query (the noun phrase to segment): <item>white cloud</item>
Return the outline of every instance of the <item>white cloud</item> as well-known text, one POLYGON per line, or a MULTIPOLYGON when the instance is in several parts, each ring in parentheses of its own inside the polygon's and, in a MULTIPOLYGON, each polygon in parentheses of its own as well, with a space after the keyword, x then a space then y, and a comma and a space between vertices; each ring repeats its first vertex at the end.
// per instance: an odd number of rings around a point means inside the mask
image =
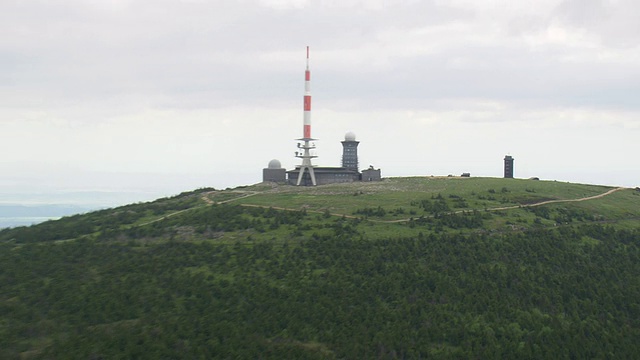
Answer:
POLYGON ((260 5, 277 9, 299 9, 309 5, 310 1, 308 0, 260 0, 260 5))
POLYGON ((147 2, 117 1, 3 2, 0 6, 0 150, 5 156, 0 163, 4 183, 39 188, 51 178, 58 187, 111 183, 126 189, 128 181, 143 186, 182 190, 210 179, 212 186, 223 187, 260 181, 261 169, 273 158, 279 158, 287 168, 294 166, 295 141, 300 131, 305 46, 310 45, 314 103, 313 121, 322 165, 339 165, 341 139, 346 131, 354 131, 362 142, 362 162, 382 167, 385 175, 471 173, 500 176, 501 158, 510 151, 523 177, 528 175, 584 182, 632 183, 640 177, 638 160, 618 155, 638 153, 640 70, 640 24, 635 18, 639 8, 635 1, 538 1, 529 3, 496 1, 330 1, 280 0, 147 2), (572 169, 558 154, 571 156, 572 169))

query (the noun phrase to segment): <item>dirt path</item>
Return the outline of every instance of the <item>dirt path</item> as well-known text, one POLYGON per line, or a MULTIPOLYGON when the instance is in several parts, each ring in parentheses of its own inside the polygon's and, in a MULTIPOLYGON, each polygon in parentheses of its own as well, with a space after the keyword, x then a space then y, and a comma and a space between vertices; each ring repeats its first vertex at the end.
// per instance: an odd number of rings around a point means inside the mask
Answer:
MULTIPOLYGON (((537 203, 521 205, 483 209, 483 211, 499 211, 530 207, 535 207, 554 203, 558 203, 581 202, 601 198, 609 195, 615 192, 626 189, 626 188, 621 187, 612 189, 604 193, 598 195, 575 199, 548 200, 537 203)), ((278 210, 289 211, 300 211, 301 209, 288 208, 249 204, 239 204, 242 206, 248 207, 271 208, 278 210)), ((411 221, 413 218, 400 219, 394 220, 384 220, 370 219, 366 218, 367 221, 379 223, 402 223, 411 221)), ((352 219, 363 218, 358 216, 342 214, 330 213, 331 216, 343 217, 352 219)), ((474 211, 474 209, 467 209, 446 213, 449 214, 456 214, 474 211)), ((258 194, 257 192, 250 195, 228 200, 220 203, 225 203, 258 194)), ((324 214, 324 211, 316 210, 307 210, 307 212, 324 214)))
POLYGON ((601 198, 611 194, 617 191, 622 190, 626 188, 615 188, 603 193, 598 195, 587 197, 575 199, 557 200, 550 200, 537 203, 523 205, 519 205, 506 207, 487 209, 489 211, 494 211, 507 210, 526 207, 534 207, 549 204, 556 203, 579 202, 601 198))
MULTIPOLYGON (((207 204, 175 212, 136 226, 144 226, 152 224, 173 216, 195 209, 216 204, 224 204, 260 194, 262 192, 254 191, 233 190, 234 193, 239 193, 244 195, 234 198, 221 201, 215 201, 209 198, 209 195, 218 191, 213 191, 202 194, 201 199, 207 204)), ((596 199, 604 197, 618 191, 626 189, 627 188, 615 188, 598 195, 575 199, 557 200, 549 200, 531 204, 484 209, 482 211, 498 211, 509 210, 528 207, 533 207, 556 203, 578 202, 596 199)), ((261 208, 272 208, 276 210, 287 211, 301 211, 301 209, 288 208, 253 204, 241 204, 239 206, 261 208)), ((390 220, 384 220, 370 219, 366 218, 367 221, 378 223, 389 223, 387 224, 410 222, 413 218, 390 220)), ((330 216, 341 217, 352 219, 358 219, 363 217, 351 215, 334 213, 329 213, 330 216)), ((446 213, 449 214, 456 214, 473 211, 475 209, 468 209, 446 213)), ((325 214, 327 211, 315 210, 306 210, 311 213, 325 214)))
POLYGON ((173 216, 183 213, 187 211, 190 211, 194 209, 202 207, 203 206, 200 206, 196 207, 180 210, 173 213, 168 214, 158 218, 141 224, 135 225, 133 226, 135 227, 144 226, 152 224, 166 219, 173 216))
MULTIPOLYGON (((579 202, 601 198, 609 195, 615 192, 621 190, 626 189, 621 187, 612 189, 604 193, 598 195, 575 199, 569 199, 549 200, 530 204, 509 206, 505 207, 489 208, 483 211, 499 211, 530 207, 535 207, 555 203, 560 203, 579 202)), ((401 219, 399 220, 372 220, 370 221, 389 223, 396 223, 407 222, 412 219, 401 219)), ((461 210, 447 213, 450 214, 457 214, 471 211, 471 212, 475 210, 473 209, 469 210, 461 210)))
POLYGON ((203 201, 205 201, 208 205, 219 204, 223 204, 242 199, 252 196, 254 196, 261 193, 262 192, 254 191, 253 191, 232 190, 231 193, 237 193, 244 194, 244 195, 234 198, 221 201, 215 201, 209 198, 208 195, 216 192, 218 191, 213 191, 205 193, 201 197, 203 201))
POLYGON ((234 198, 218 202, 214 201, 207 196, 218 191, 212 191, 202 194, 201 198, 206 204, 182 210, 177 211, 173 213, 168 214, 153 220, 137 225, 138 226, 144 226, 152 224, 161 221, 165 219, 179 214, 206 206, 217 204, 223 204, 245 198, 259 194, 261 192, 251 191, 242 191, 234 190, 230 192, 238 193, 242 193, 245 195, 234 198))

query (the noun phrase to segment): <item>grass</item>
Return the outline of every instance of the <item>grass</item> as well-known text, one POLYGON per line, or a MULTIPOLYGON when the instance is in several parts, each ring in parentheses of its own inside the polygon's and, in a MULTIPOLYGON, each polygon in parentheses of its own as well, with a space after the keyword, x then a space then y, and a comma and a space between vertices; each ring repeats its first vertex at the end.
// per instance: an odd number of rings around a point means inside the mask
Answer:
MULTIPOLYGON (((603 186, 519 179, 438 177, 385 178, 382 182, 334 184, 312 187, 300 187, 265 183, 224 190, 205 189, 172 198, 161 199, 149 204, 141 204, 115 209, 98 217, 110 217, 125 211, 135 211, 142 215, 130 224, 114 223, 115 228, 122 230, 138 226, 152 226, 166 217, 178 219, 182 216, 189 216, 214 204, 254 206, 295 211, 306 211, 307 215, 299 225, 282 225, 277 228, 249 229, 212 234, 190 233, 193 241, 213 241, 225 243, 245 242, 249 239, 259 241, 277 239, 279 243, 315 235, 331 234, 333 224, 344 217, 348 225, 366 238, 389 238, 401 236, 415 236, 432 232, 516 231, 539 227, 546 227, 596 221, 626 229, 640 228, 640 190, 625 189, 600 198, 577 202, 562 202, 533 207, 526 206, 550 200, 573 200, 602 194, 614 188, 603 186), (435 214, 422 208, 423 203, 445 202, 449 208, 442 213, 479 212, 483 218, 482 228, 448 228, 431 221, 435 214), (189 208, 182 210, 177 205, 184 201, 191 201, 189 208), (412 223, 420 218, 425 220, 412 223), (569 219, 563 220, 569 214, 569 219)), ((98 236, 99 232, 80 236, 98 236)), ((95 217, 97 213, 85 215, 95 217)))
MULTIPOLYGON (((386 209, 409 208, 413 200, 430 199, 439 194, 446 198, 453 195, 463 198, 469 205, 463 209, 479 209, 533 203, 546 200, 565 200, 597 195, 611 189, 610 187, 555 182, 514 179, 486 178, 446 178, 412 177, 410 178, 392 178, 376 183, 362 183, 336 184, 313 187, 298 187, 281 185, 256 195, 235 201, 232 203, 246 204, 321 211, 327 210, 343 214, 351 214, 359 208, 381 206, 386 209)), ((637 201, 627 199, 628 206, 637 205, 637 201)), ((249 186, 246 190, 253 190, 249 186)))
MULTIPOLYGON (((249 186, 243 190, 254 192, 263 191, 246 198, 241 197, 229 203, 297 210, 305 209, 309 213, 321 213, 328 212, 335 216, 359 217, 368 220, 368 224, 358 224, 358 230, 376 237, 395 236, 402 234, 413 234, 426 229, 420 228, 411 229, 405 224, 399 223, 387 224, 383 223, 433 216, 415 204, 422 200, 434 201, 438 197, 444 198, 452 211, 484 211, 506 207, 513 208, 492 213, 485 222, 487 230, 502 230, 528 228, 534 226, 554 226, 556 222, 553 217, 541 218, 539 214, 521 206, 551 200, 572 200, 599 195, 614 188, 604 186, 518 179, 477 178, 409 177, 405 178, 389 178, 381 182, 365 183, 335 184, 313 187, 300 187, 281 185, 267 185, 249 186), (356 214, 359 209, 377 209, 379 206, 386 211, 383 216, 367 216, 356 214)), ((565 211, 580 211, 593 215, 592 220, 618 222, 626 228, 638 228, 640 224, 634 220, 640 218, 640 193, 629 188, 598 199, 579 202, 558 203, 545 205, 553 215, 565 211)))
MULTIPOLYGON (((632 190, 620 191, 600 199, 577 202, 547 204, 549 214, 543 217, 533 209, 520 206, 550 200, 572 200, 599 195, 611 189, 610 187, 515 179, 475 178, 468 179, 454 178, 395 178, 376 183, 336 184, 316 187, 270 186, 259 185, 267 191, 258 193, 255 187, 247 187, 244 191, 253 192, 252 197, 239 197, 230 204, 270 207, 295 211, 305 210, 310 215, 303 220, 302 232, 295 226, 285 226, 262 233, 252 232, 251 239, 294 239, 298 236, 322 235, 330 231, 326 227, 327 221, 322 214, 329 212, 336 221, 342 216, 346 218, 346 222, 367 238, 388 238, 402 236, 413 236, 434 231, 433 224, 414 225, 408 220, 434 216, 417 205, 415 201, 426 200, 433 201, 440 196, 450 205, 450 212, 479 211, 485 219, 483 229, 441 229, 435 231, 456 232, 489 231, 514 231, 537 227, 552 227, 559 224, 560 214, 575 212, 593 215, 589 220, 621 221, 625 228, 639 227, 631 219, 640 216, 640 197, 632 190), (383 216, 355 214, 360 209, 376 209, 382 207, 385 211, 383 216), (457 200, 464 200, 464 206, 455 206, 457 200), (494 208, 512 207, 506 210, 490 211, 494 208)), ((228 233, 225 238, 243 238, 228 233)))

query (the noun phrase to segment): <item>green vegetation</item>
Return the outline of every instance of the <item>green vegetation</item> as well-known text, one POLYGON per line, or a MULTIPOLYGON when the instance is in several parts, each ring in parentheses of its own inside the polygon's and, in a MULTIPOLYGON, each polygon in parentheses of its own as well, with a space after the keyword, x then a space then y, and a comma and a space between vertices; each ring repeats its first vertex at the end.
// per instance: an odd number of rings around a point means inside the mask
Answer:
POLYGON ((0 358, 307 358, 311 359, 376 358, 635 358, 640 351, 640 281, 640 192, 628 189, 585 201, 554 202, 538 206, 527 206, 550 200, 575 200, 607 193, 612 188, 551 182, 504 179, 462 179, 404 178, 369 184, 348 184, 303 188, 264 185, 221 191, 202 189, 165 199, 64 218, 35 226, 0 230, 0 358))

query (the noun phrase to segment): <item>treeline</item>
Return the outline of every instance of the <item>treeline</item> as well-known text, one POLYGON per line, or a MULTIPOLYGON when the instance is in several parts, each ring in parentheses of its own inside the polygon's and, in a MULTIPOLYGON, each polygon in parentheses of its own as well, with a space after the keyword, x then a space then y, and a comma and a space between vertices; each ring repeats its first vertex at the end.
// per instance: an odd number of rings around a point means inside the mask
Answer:
MULTIPOLYGON (((242 240, 228 246, 211 241, 196 242, 172 241, 157 243, 82 241, 0 246, 0 318, 0 358, 272 358, 520 358, 635 358, 640 351, 640 281, 640 233, 595 225, 494 235, 430 234, 407 238, 367 239, 358 233, 352 222, 340 219, 329 221, 333 234, 262 241, 242 240)), ((192 214, 191 225, 216 228, 226 221, 243 227, 257 218, 267 219, 264 226, 279 222, 300 226, 306 214, 257 209, 254 219, 234 207, 215 207, 192 214), (221 209, 230 215, 224 220, 213 220, 223 216, 221 209)))

